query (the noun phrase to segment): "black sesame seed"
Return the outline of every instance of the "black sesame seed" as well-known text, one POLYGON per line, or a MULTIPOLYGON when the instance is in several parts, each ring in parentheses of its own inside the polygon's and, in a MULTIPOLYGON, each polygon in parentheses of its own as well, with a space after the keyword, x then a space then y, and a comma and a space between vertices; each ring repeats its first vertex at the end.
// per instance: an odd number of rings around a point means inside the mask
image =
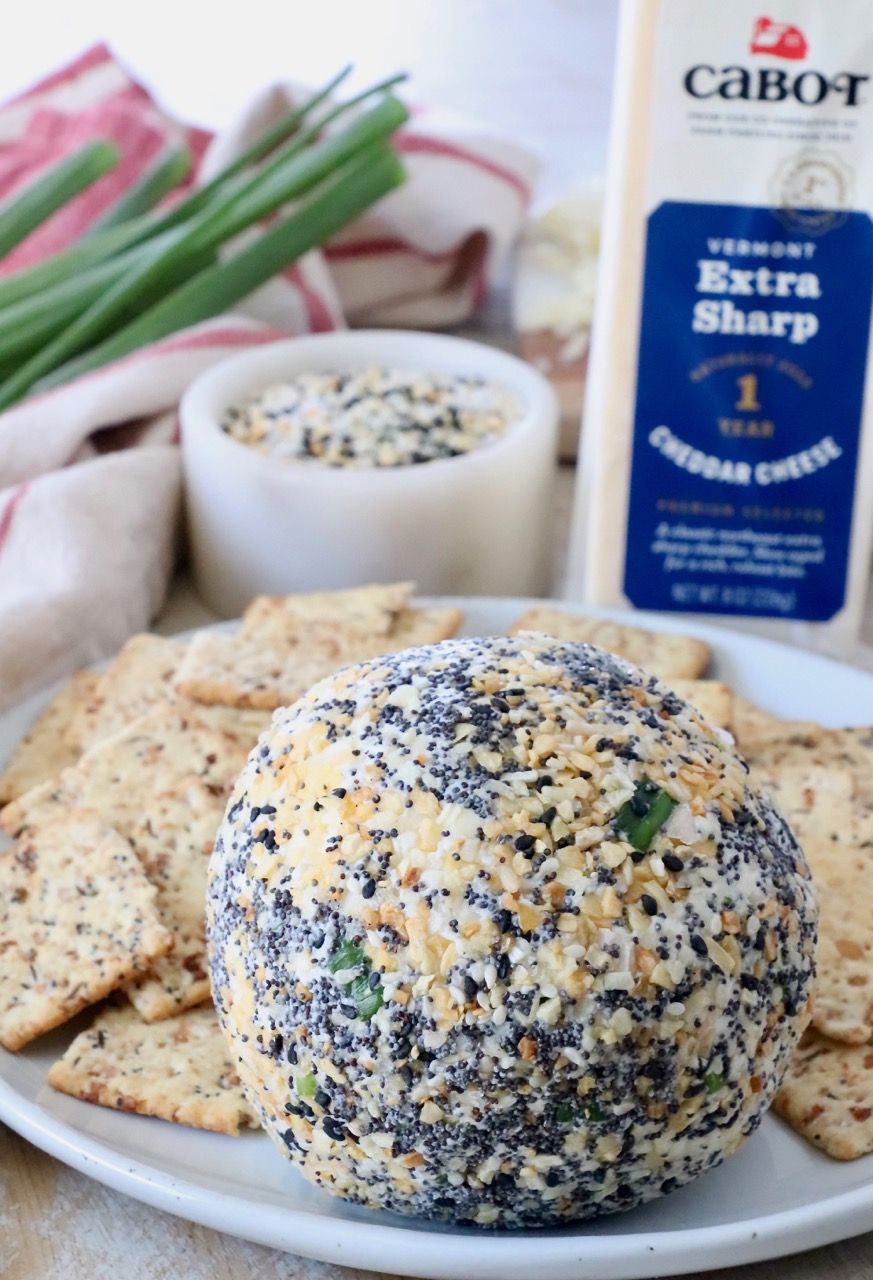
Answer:
POLYGON ((549 775, 544 775, 538 779, 535 785, 537 791, 542 791, 545 787, 553 785, 553 778, 549 775))
POLYGON ((496 921, 498 929, 503 933, 509 932, 512 927, 513 920, 512 913, 507 909, 501 909, 498 913, 496 921))
POLYGON ((331 1102, 330 1095, 322 1090, 317 1090, 314 1096, 314 1099, 317 1104, 323 1108, 328 1108, 331 1102))
POLYGON ((403 1081, 407 1088, 411 1088, 413 1084, 414 1076, 411 1068, 408 1064, 404 1064, 400 1069, 399 1073, 403 1081))
POLYGON ((477 982, 469 975, 465 975, 463 982, 464 991, 469 1000, 476 997, 479 989, 477 982))
POLYGON ((642 907, 649 916, 653 916, 657 915, 659 910, 657 900, 649 894, 643 894, 640 899, 642 907))
POLYGON ((298 1055, 295 1047, 293 1044, 289 1044, 286 1053, 286 1057, 289 1064, 296 1065, 298 1060, 298 1055))
POLYGON ((557 815, 557 810, 555 806, 551 806, 539 816, 539 822, 547 826, 552 823, 557 815))
POLYGON ((545 1180, 546 1184, 549 1188, 553 1188, 561 1184, 561 1174, 556 1170, 550 1170, 546 1176, 545 1180))
POLYGON ((347 793, 346 788, 342 787, 337 787, 332 789, 330 794, 335 797, 339 799, 344 799, 347 793))
POLYGON ((513 1188, 515 1184, 513 1177, 509 1174, 501 1171, 496 1174, 494 1180, 494 1184, 497 1188, 505 1190, 513 1188))
POLYGON ((324 1117, 322 1124, 323 1129, 327 1136, 336 1141, 341 1141, 345 1139, 346 1135, 345 1127, 339 1122, 331 1117, 324 1117))
POLYGON ((493 697, 491 700, 491 706, 496 710, 502 713, 510 711, 510 706, 504 699, 497 697, 493 697))
POLYGON ((368 982, 368 986, 370 990, 375 990, 380 986, 381 976, 378 972, 373 972, 369 975, 368 982))
POLYGON ((698 934, 692 934, 689 939, 691 947, 698 955, 705 956, 708 954, 706 942, 702 936, 698 934))
POLYGON ((504 953, 498 957, 496 964, 497 977, 502 981, 508 977, 511 969, 511 962, 508 954, 504 953))
POLYGON ((277 1057, 283 1052, 284 1040, 282 1034, 276 1034, 270 1042, 269 1049, 270 1055, 273 1057, 277 1057))
POLYGON ((522 834, 515 839, 514 846, 519 852, 525 853, 533 849, 535 842, 535 836, 528 834, 522 834))
POLYGON ((363 885, 361 892, 364 899, 369 899, 374 896, 376 889, 375 881, 370 877, 363 885))
POLYGON ((684 861, 674 854, 665 854, 662 858, 664 866, 669 870, 676 873, 681 872, 684 868, 684 861))

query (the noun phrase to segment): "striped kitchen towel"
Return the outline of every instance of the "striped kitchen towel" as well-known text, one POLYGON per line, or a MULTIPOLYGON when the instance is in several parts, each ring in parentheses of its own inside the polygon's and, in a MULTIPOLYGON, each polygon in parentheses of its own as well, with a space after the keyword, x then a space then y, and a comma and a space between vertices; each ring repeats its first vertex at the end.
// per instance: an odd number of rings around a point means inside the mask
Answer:
MULTIPOLYGON (((331 243, 253 294, 235 312, 178 333, 101 370, 0 413, 0 709, 78 666, 113 652, 133 632, 146 626, 161 606, 174 564, 181 487, 175 407, 183 390, 200 372, 241 346, 351 325, 438 327, 463 321, 484 297, 520 229, 539 165, 530 153, 482 128, 431 109, 416 109, 397 139, 409 181, 331 243)), ((233 127, 217 138, 171 118, 101 44, 0 108, 0 200, 24 186, 40 171, 93 136, 109 139, 121 152, 118 166, 51 218, 0 264, 0 276, 73 242, 169 144, 186 144, 195 160, 194 182, 206 180, 306 91, 285 84, 267 89, 233 127)))

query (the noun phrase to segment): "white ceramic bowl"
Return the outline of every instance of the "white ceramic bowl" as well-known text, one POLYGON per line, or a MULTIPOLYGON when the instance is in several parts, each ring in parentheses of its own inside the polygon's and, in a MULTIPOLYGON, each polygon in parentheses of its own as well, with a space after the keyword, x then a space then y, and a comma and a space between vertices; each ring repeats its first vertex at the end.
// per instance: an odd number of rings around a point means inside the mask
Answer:
POLYGON ((551 386, 535 369, 512 356, 476 342, 425 332, 375 330, 324 334, 254 348, 218 364, 197 378, 182 398, 180 410, 190 546, 196 587, 207 605, 222 617, 237 616, 254 595, 341 588, 379 581, 414 579, 421 595, 538 595, 550 591, 550 546, 558 409, 551 386), (501 439, 457 457, 401 467, 346 470, 267 456, 230 438, 219 426, 227 408, 275 382, 311 370, 358 370, 374 363, 429 372, 478 375, 516 394, 525 411, 501 439))

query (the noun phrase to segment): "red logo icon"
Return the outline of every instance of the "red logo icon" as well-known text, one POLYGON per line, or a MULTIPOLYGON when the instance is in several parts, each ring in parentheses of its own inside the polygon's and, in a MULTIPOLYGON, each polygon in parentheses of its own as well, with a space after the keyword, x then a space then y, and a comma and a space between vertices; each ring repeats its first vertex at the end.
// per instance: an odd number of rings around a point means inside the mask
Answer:
POLYGON ((799 28, 789 24, 777 22, 765 17, 756 20, 750 45, 750 52, 754 54, 764 54, 791 60, 798 60, 807 57, 808 45, 805 37, 799 28))

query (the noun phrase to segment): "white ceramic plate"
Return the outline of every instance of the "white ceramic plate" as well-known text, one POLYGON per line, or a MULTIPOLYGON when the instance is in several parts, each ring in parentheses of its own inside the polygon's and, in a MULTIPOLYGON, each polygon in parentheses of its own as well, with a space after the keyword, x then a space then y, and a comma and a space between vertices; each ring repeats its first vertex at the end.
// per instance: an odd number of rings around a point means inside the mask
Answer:
MULTIPOLYGON (((772 1116, 738 1154, 685 1189, 629 1213, 557 1230, 506 1232, 454 1228, 351 1208, 311 1187, 281 1158, 265 1135, 251 1133, 236 1139, 173 1126, 166 1122, 116 1113, 54 1092, 45 1084, 48 1066, 68 1046, 73 1028, 68 1025, 15 1056, 0 1049, 0 1118, 33 1143, 81 1171, 158 1208, 244 1238, 319 1259, 388 1273, 455 1280, 621 1280, 748 1263, 825 1244, 873 1229, 873 1156, 842 1165, 815 1151, 772 1116)), ((835 725, 873 723, 873 675, 738 633, 652 617, 646 625, 700 635, 713 645, 713 673, 777 714, 835 725)), ((529 601, 465 600, 466 634, 503 631, 529 601)), ((0 758, 7 754, 49 696, 49 692, 0 719, 0 758)))

